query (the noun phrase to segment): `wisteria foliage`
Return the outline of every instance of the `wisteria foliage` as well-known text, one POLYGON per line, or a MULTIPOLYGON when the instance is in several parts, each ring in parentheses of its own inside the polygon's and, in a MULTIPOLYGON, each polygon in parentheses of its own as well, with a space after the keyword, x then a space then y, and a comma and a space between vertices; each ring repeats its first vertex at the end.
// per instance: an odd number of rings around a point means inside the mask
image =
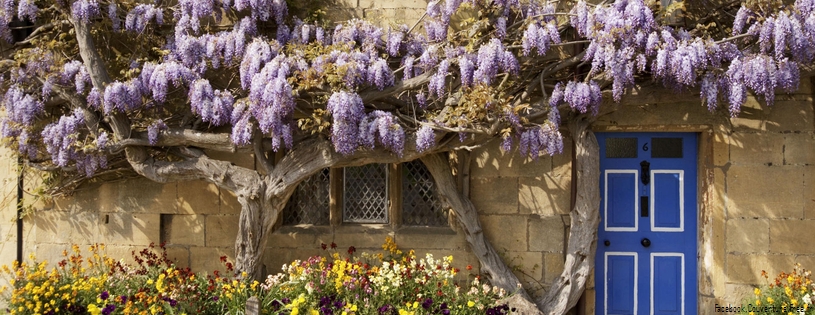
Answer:
POLYGON ((712 112, 721 108, 736 116, 751 92, 772 106, 777 91, 792 92, 798 88, 801 68, 811 64, 815 55, 815 0, 797 0, 792 6, 769 9, 742 6, 736 11, 730 34, 714 38, 689 30, 659 24, 661 20, 643 0, 618 0, 598 5, 579 0, 568 5, 536 0, 437 0, 429 2, 425 16, 415 26, 378 24, 368 21, 306 22, 290 15, 285 0, 180 0, 172 7, 152 1, 141 3, 88 0, 58 1, 50 9, 39 8, 34 0, 3 0, 0 6, 0 38, 12 41, 8 23, 15 18, 41 23, 44 18, 87 24, 98 31, 95 39, 105 41, 116 38, 155 46, 103 54, 113 82, 94 87, 85 61, 64 52, 70 47, 29 43, 16 58, 22 61, 2 72, 2 107, 6 113, 0 122, 1 135, 32 161, 44 161, 60 167, 73 167, 89 176, 107 164, 107 159, 118 153, 107 149, 132 135, 115 134, 105 119, 91 126, 86 113, 104 116, 125 115, 135 131, 146 131, 148 144, 161 147, 161 132, 172 129, 229 132, 235 146, 249 146, 258 134, 271 141, 273 151, 291 149, 297 140, 316 135, 330 138, 336 151, 346 155, 382 147, 400 156, 408 146, 421 152, 432 150, 447 133, 465 140, 473 133, 501 139, 501 148, 535 158, 542 154, 556 154, 564 150, 559 121, 564 112, 598 115, 604 96, 619 102, 627 89, 642 80, 654 80, 676 90, 698 91, 702 101, 712 112), (578 57, 589 71, 574 71, 574 67, 550 73, 541 70, 556 56, 578 57), (45 104, 66 93, 78 97, 80 104, 65 101, 61 110, 45 110, 45 104), (451 25, 456 14, 480 10, 481 21, 451 25), (366 100, 374 92, 388 96, 366 100), (121 64, 119 73, 110 67, 121 64))

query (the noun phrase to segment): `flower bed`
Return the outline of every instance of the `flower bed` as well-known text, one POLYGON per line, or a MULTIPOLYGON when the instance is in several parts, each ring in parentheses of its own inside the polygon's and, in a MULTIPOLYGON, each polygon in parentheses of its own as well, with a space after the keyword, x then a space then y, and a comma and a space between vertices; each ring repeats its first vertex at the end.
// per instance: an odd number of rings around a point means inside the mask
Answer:
MULTIPOLYGON (((90 246, 87 258, 83 256, 78 246, 74 245, 70 252, 64 252, 65 259, 49 270, 47 262, 38 262, 32 257, 33 263, 3 267, 2 273, 8 278, 11 288, 1 288, 0 295, 8 304, 7 312, 11 314, 142 314, 243 314, 247 300, 254 295, 259 299, 260 314, 335 314, 340 315, 363 314, 444 314, 509 314, 509 306, 496 302, 507 295, 505 291, 480 282, 477 276, 470 280, 458 275, 459 269, 453 267, 453 256, 438 259, 429 254, 423 258, 416 257, 413 251, 401 252, 390 237, 383 246, 385 254, 357 254, 353 246, 342 256, 336 249, 336 244, 322 245, 327 255, 311 257, 303 261, 298 260, 284 266, 282 273, 268 276, 263 282, 253 281, 244 275, 222 275, 216 271, 210 275, 197 275, 188 269, 175 268, 167 258, 162 246, 149 248, 133 254, 136 264, 126 264, 105 256, 103 245, 90 246)), ((228 271, 232 272, 232 264, 221 257, 228 271)))
POLYGON ((762 276, 768 280, 769 284, 761 288, 755 288, 753 294, 755 296, 746 299, 740 307, 740 313, 752 315, 757 314, 815 314, 815 309, 812 305, 815 301, 815 286, 810 278, 811 272, 801 268, 801 264, 796 264, 792 273, 781 272, 773 281, 769 281, 769 277, 766 271, 762 271, 762 276))

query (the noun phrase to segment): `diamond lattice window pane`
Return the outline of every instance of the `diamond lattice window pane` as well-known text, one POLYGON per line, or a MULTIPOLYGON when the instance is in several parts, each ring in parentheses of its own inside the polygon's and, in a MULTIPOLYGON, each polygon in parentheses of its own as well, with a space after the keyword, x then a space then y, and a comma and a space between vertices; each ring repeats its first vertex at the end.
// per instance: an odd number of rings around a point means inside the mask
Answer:
POLYGON ((423 226, 447 226, 447 210, 443 208, 437 194, 435 184, 430 173, 421 161, 416 160, 402 164, 402 217, 404 225, 423 226))
POLYGON ((283 224, 286 225, 309 224, 318 225, 329 225, 329 182, 329 169, 326 168, 301 182, 296 189, 289 200, 283 212, 284 213, 283 224))
POLYGON ((343 222, 366 223, 388 223, 387 164, 368 164, 357 167, 348 167, 344 168, 343 209, 343 222))

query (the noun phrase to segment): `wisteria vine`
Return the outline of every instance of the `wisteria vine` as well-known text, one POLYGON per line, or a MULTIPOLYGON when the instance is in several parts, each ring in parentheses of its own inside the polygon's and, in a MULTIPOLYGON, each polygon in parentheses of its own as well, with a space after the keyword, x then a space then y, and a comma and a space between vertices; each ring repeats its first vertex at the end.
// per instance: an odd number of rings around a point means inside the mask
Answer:
POLYGON ((619 102, 627 89, 648 78, 676 90, 698 90, 701 101, 713 112, 721 108, 736 116, 751 93, 772 106, 777 91, 792 93, 798 88, 802 69, 815 60, 815 0, 797 0, 793 5, 766 9, 742 6, 736 11, 731 30, 720 38, 701 36, 695 30, 666 26, 643 0, 619 0, 599 6, 580 0, 565 10, 554 2, 505 0, 436 0, 428 3, 426 14, 415 26, 378 24, 358 19, 338 23, 306 22, 290 15, 284 0, 180 0, 172 7, 156 3, 121 3, 91 0, 57 1, 55 15, 30 0, 4 0, 0 6, 0 38, 12 41, 8 22, 16 18, 39 23, 44 16, 92 26, 104 39, 122 35, 132 41, 147 40, 155 44, 152 51, 130 50, 105 60, 126 65, 119 73, 111 71, 111 81, 95 87, 86 63, 53 46, 20 47, 19 62, 0 75, 5 115, 0 122, 0 132, 30 160, 46 160, 59 167, 73 166, 90 176, 106 164, 112 144, 132 136, 116 134, 107 121, 84 116, 125 115, 132 123, 132 129, 146 131, 149 146, 162 146, 161 133, 177 127, 202 131, 229 130, 235 146, 250 145, 257 133, 270 140, 274 151, 290 149, 301 139, 317 134, 330 138, 336 151, 345 155, 381 147, 401 156, 407 147, 422 152, 433 150, 445 134, 458 134, 461 140, 475 134, 501 138, 501 148, 532 157, 563 152, 560 115, 566 111, 597 116, 607 89, 612 100, 619 102), (452 26, 451 21, 461 10, 481 10, 481 20, 452 26), (45 111, 45 105, 68 93, 82 102, 67 102, 62 111, 45 111), (569 60, 587 65, 587 71, 565 67, 550 71, 551 60, 569 60))

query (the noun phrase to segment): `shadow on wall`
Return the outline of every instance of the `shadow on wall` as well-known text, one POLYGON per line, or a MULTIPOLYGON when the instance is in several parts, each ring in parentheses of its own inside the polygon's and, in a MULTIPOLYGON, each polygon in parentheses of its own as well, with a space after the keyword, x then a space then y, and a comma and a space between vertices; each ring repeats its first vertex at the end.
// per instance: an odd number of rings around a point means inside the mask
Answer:
MULTIPOLYGON (((791 272, 795 263, 801 263, 804 269, 815 270, 815 251, 807 240, 815 238, 815 129, 811 94, 778 95, 775 104, 771 108, 750 98, 738 117, 732 118, 725 133, 717 134, 714 146, 715 210, 725 210, 725 226, 724 273, 725 293, 722 297, 728 302, 740 303, 744 297, 752 296, 752 287, 770 284, 760 274, 765 270, 772 281, 779 272, 791 272)), ((723 251, 715 247, 713 251, 723 251)))

